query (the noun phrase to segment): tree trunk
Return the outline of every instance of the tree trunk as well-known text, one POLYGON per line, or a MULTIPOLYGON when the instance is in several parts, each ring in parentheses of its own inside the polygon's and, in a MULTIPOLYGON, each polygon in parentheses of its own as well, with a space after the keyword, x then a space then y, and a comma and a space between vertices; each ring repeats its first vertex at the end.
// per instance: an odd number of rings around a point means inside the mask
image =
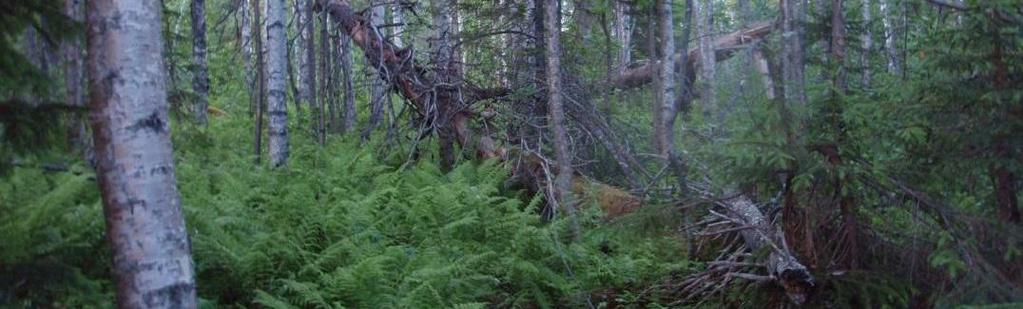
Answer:
POLYGON ((844 91, 846 88, 847 73, 845 68, 846 48, 846 38, 845 23, 843 11, 843 0, 831 0, 831 42, 830 51, 832 60, 837 67, 834 75, 833 86, 839 91, 844 91))
POLYGON ((672 0, 658 0, 655 5, 655 11, 658 28, 658 42, 657 46, 660 65, 658 69, 658 77, 654 83, 655 92, 654 115, 653 121, 660 122, 660 126, 655 126, 655 145, 660 155, 666 158, 673 147, 673 136, 672 132, 676 113, 675 98, 675 66, 674 62, 675 46, 673 23, 672 0))
POLYGON ((197 306, 194 267, 190 254, 190 246, 176 184, 169 123, 161 24, 161 2, 154 0, 121 1, 113 0, 90 0, 88 4, 88 69, 92 76, 105 76, 90 80, 91 115, 98 162, 97 170, 104 207, 108 241, 112 254, 118 306, 122 308, 193 308, 197 306))
POLYGON ((357 115, 353 77, 353 67, 352 69, 353 58, 351 38, 342 31, 339 35, 340 45, 339 43, 340 55, 341 79, 343 94, 342 109, 344 130, 354 130, 357 119, 357 115))
POLYGON ((553 129, 555 155, 558 166, 558 170, 555 180, 555 192, 557 203, 566 214, 574 219, 575 209, 572 201, 571 190, 571 183, 573 175, 572 162, 572 156, 569 150, 569 142, 565 126, 565 116, 562 104, 561 72, 560 25, 560 11, 557 0, 544 0, 544 15, 546 50, 546 66, 548 105, 550 116, 550 125, 553 129))
MULTIPOLYGON (((240 37, 239 48, 241 51, 245 69, 245 77, 247 88, 255 91, 258 87, 255 83, 255 69, 252 43, 253 31, 252 22, 250 18, 252 8, 251 8, 249 0, 239 0, 239 7, 238 11, 239 17, 239 39, 240 37)), ((249 113, 250 117, 255 113, 256 97, 250 93, 249 96, 249 113)))
POLYGON ((255 98, 256 112, 255 140, 254 144, 255 152, 255 163, 260 163, 262 155, 262 135, 265 109, 266 89, 266 71, 264 57, 262 22, 262 18, 263 6, 259 0, 253 0, 254 23, 252 27, 255 39, 254 50, 256 54, 256 78, 255 85, 257 89, 255 98))
POLYGON ((700 99, 703 106, 702 110, 705 121, 713 127, 720 125, 713 120, 713 116, 717 108, 715 87, 716 77, 716 62, 714 49, 712 20, 713 10, 712 0, 697 0, 696 3, 697 34, 699 38, 700 72, 700 99))
POLYGON ((782 39, 782 75, 785 82, 784 93, 785 99, 793 105, 800 107, 806 106, 807 100, 805 92, 805 77, 803 49, 803 27, 805 11, 804 5, 801 0, 781 0, 782 18, 782 28, 783 32, 782 39))
MULTIPOLYGON (((384 106, 387 89, 385 85, 385 81, 378 78, 374 78, 370 80, 370 92, 371 98, 370 115, 367 124, 363 129, 361 135, 361 140, 367 140, 380 123, 383 118, 384 106)), ((384 24, 385 4, 378 0, 372 1, 372 5, 370 21, 375 32, 380 32, 380 25, 384 24)), ((374 70, 380 70, 384 67, 379 63, 367 63, 367 65, 374 68, 374 70)))
POLYGON ((628 12, 630 9, 629 2, 621 0, 613 0, 614 28, 614 33, 620 45, 617 56, 617 65, 619 73, 624 72, 632 60, 631 54, 632 32, 632 19, 628 12))
POLYGON ((268 148, 271 166, 278 167, 286 165, 289 153, 287 125, 286 86, 286 73, 288 65, 285 20, 286 11, 285 6, 285 0, 267 0, 267 19, 266 24, 268 52, 267 57, 267 100, 269 121, 268 126, 268 148))
MULTIPOLYGON (((62 51, 65 63, 65 85, 68 105, 85 108, 87 103, 85 87, 86 77, 84 69, 84 55, 83 50, 84 36, 73 36, 63 42, 62 51)), ((79 154, 87 162, 95 168, 95 157, 92 139, 88 134, 87 125, 88 127, 87 116, 74 114, 68 126, 69 143, 72 151, 79 154)), ((84 22, 85 17, 84 0, 65 0, 65 14, 72 20, 76 22, 84 22)))
POLYGON ((205 0, 192 0, 191 7, 192 35, 192 53, 193 63, 195 67, 193 71, 193 91, 196 97, 193 111, 197 123, 205 125, 207 121, 207 113, 210 84, 207 66, 206 22, 205 13, 205 0))
POLYGON ((298 29, 299 63, 299 98, 300 104, 309 104, 312 128, 315 137, 321 145, 325 143, 324 111, 321 101, 317 99, 316 72, 315 29, 315 18, 313 14, 313 4, 311 0, 296 0, 296 17, 298 29))
POLYGON ((888 70, 890 74, 897 74, 898 70, 901 66, 899 62, 899 52, 896 43, 897 32, 894 25, 895 22, 890 2, 894 0, 879 0, 885 37, 884 43, 887 54, 887 58, 888 70))
MULTIPOLYGON (((450 0, 439 0, 430 2, 434 31, 433 37, 434 47, 432 59, 434 64, 435 79, 440 82, 449 84, 459 82, 456 78, 458 71, 455 61, 452 39, 453 31, 452 11, 450 0)), ((453 102, 455 93, 443 92, 435 95, 434 101, 436 106, 435 114, 427 116, 435 119, 434 127, 437 131, 439 146, 440 166, 442 170, 447 171, 453 167, 455 160, 454 145, 456 136, 449 116, 454 110, 453 102)))
POLYGON ((869 59, 873 49, 873 44, 872 33, 870 25, 872 21, 871 0, 863 0, 862 15, 862 23, 864 31, 861 37, 862 45, 863 50, 861 54, 862 78, 861 84, 864 89, 869 89, 872 82, 872 66, 869 59))

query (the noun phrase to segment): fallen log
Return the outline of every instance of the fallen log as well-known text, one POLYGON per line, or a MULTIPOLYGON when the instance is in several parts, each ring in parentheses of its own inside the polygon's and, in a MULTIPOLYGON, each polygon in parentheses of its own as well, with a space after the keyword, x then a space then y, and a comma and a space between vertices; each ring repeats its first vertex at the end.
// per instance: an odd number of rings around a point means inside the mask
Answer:
MULTIPOLYGON (((740 30, 721 36, 714 40, 715 58, 719 62, 730 58, 738 51, 744 48, 749 44, 762 39, 772 32, 775 27, 774 22, 762 21, 740 30)), ((651 82, 656 75, 657 68, 660 61, 648 61, 640 65, 625 70, 611 79, 611 86, 618 89, 629 89, 641 86, 651 82)), ((676 72, 681 72, 684 65, 686 72, 695 72, 699 64, 699 48, 688 49, 688 56, 683 64, 682 59, 682 53, 675 54, 676 72)))

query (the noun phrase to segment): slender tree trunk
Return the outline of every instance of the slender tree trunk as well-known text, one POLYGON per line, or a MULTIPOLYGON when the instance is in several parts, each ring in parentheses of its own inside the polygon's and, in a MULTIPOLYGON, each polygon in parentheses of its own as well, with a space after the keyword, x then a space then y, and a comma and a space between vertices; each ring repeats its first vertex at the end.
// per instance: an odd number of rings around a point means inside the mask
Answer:
POLYGON ((89 0, 88 5, 88 68, 92 76, 106 76, 90 80, 91 114, 98 161, 97 170, 106 217, 107 237, 112 253, 118 306, 122 308, 193 308, 197 307, 194 267, 190 254, 190 246, 176 184, 169 123, 161 25, 161 2, 154 0, 121 1, 117 0, 89 0))
POLYGON ((325 132, 321 102, 317 100, 316 71, 315 30, 315 18, 313 14, 313 0, 295 0, 295 7, 298 32, 299 86, 299 104, 307 104, 310 109, 311 124, 314 135, 321 145, 325 143, 325 132))
POLYGON ((340 42, 339 46, 340 52, 341 81, 343 93, 342 102, 342 107, 344 130, 354 130, 357 120, 357 112, 355 98, 355 91, 353 79, 353 55, 351 41, 351 37, 339 30, 339 38, 340 42))
POLYGON ((806 106, 807 100, 805 93, 805 82, 803 48, 803 26, 805 10, 802 0, 781 0, 782 14, 782 26, 783 30, 782 37, 783 38, 782 55, 783 60, 782 69, 783 80, 785 81, 785 99, 792 103, 793 105, 801 107, 806 106))
POLYGON ((617 65, 619 73, 623 72, 632 61, 631 53, 632 35, 632 19, 628 12, 630 9, 629 2, 622 0, 613 0, 614 2, 612 7, 614 16, 614 33, 620 45, 617 56, 617 65))
POLYGON ((196 122, 205 125, 207 121, 207 113, 210 84, 207 66, 206 22, 205 13, 205 0, 192 0, 191 7, 192 35, 192 56, 195 69, 193 71, 193 91, 196 97, 194 105, 194 111, 196 122))
MULTIPOLYGON (((994 135, 994 158, 1002 162, 992 163, 990 168, 994 176, 996 201, 999 218, 1005 222, 1017 224, 1021 224, 1021 214, 1018 207, 1018 194, 1019 188, 1016 174, 1009 170, 1004 162, 1010 162, 1018 160, 1019 156, 1014 154, 1008 137, 1003 134, 994 135)), ((1005 45, 999 33, 1000 29, 992 22, 994 41, 994 47, 989 58, 994 71, 992 81, 995 91, 1000 92, 1007 91, 1011 86, 1009 69, 1007 69, 1005 45)))
POLYGON ((872 33, 870 25, 872 21, 872 17, 871 0, 863 0, 862 15, 864 32, 861 37, 862 45, 863 50, 861 54, 862 78, 862 88, 870 88, 872 81, 872 66, 869 59, 873 49, 873 44, 872 33))
MULTIPOLYGON (((840 104, 835 108, 832 123, 838 127, 835 131, 837 136, 833 154, 829 154, 832 165, 838 166, 844 163, 840 153, 840 149, 847 138, 844 129, 844 121, 841 116, 843 109, 841 96, 847 91, 847 75, 845 67, 846 51, 846 41, 845 20, 843 10, 843 0, 831 0, 831 43, 830 50, 832 61, 836 67, 833 79, 834 98, 835 104, 840 104)), ((843 240, 848 252, 842 259, 846 267, 854 269, 859 267, 858 230, 858 223, 855 212, 855 202, 850 192, 846 192, 844 186, 851 181, 847 175, 837 175, 835 189, 840 198, 839 205, 842 218, 842 228, 843 240)))
POLYGON ((571 154, 569 150, 569 142, 566 130, 564 126, 565 120, 564 110, 562 105, 560 32, 561 27, 559 21, 560 12, 557 0, 544 0, 544 23, 546 47, 546 72, 547 82, 548 108, 550 115, 550 125, 553 130, 555 155, 558 166, 558 171, 555 178, 555 193, 558 205, 568 215, 574 219, 575 213, 571 192, 571 181, 573 174, 571 154))
MULTIPOLYGON (((675 98, 675 65, 674 61, 675 47, 673 24, 672 0, 657 0, 655 6, 655 10, 657 22, 658 50, 659 62, 658 77, 654 82, 655 94, 655 110, 659 109, 659 117, 653 120, 662 122, 660 132, 656 132, 656 140, 655 144, 659 147, 658 152, 666 158, 673 147, 673 140, 671 132, 673 128, 676 113, 675 98)), ((654 111, 656 116, 658 111, 654 111)))
MULTIPOLYGON (((385 81, 378 78, 371 78, 370 83, 371 105, 369 118, 366 126, 362 129, 361 140, 367 140, 383 119, 383 115, 386 91, 385 81)), ((380 31, 378 27, 384 23, 385 5, 382 1, 377 0, 372 2, 371 18, 372 28, 379 32, 380 31)), ((383 63, 366 63, 377 71, 383 69, 383 63)), ((375 77, 380 74, 374 74, 375 77)))
MULTIPOLYGON (((84 67, 84 55, 83 50, 84 36, 74 36, 63 42, 62 51, 65 63, 65 84, 68 105, 76 107, 86 107, 86 77, 84 67)), ((74 114, 68 128, 69 143, 72 150, 81 155, 86 162, 95 167, 95 157, 92 139, 88 134, 87 125, 88 127, 87 115, 74 114)), ((75 22, 85 22, 84 0, 65 0, 65 14, 75 22)))
POLYGON ((896 44, 897 32, 895 28, 895 22, 892 10, 891 0, 879 0, 885 37, 884 43, 887 54, 888 71, 892 74, 896 74, 901 66, 899 62, 899 52, 896 44))
POLYGON ((833 82, 834 87, 839 91, 844 91, 846 88, 847 73, 845 68, 846 50, 846 34, 842 0, 831 0, 831 43, 830 50, 832 61, 837 65, 833 82))
POLYGON ((715 87, 716 77, 716 65, 712 19, 713 11, 712 0, 697 0, 696 3, 697 34, 699 43, 700 67, 700 99, 703 104, 703 114, 705 119, 713 128, 721 125, 713 122, 713 117, 717 108, 715 87))
POLYGON ((264 57, 262 22, 262 17, 263 7, 260 0, 252 0, 254 16, 252 29, 255 31, 253 36, 255 37, 254 51, 256 54, 256 78, 255 85, 257 89, 255 99, 256 113, 255 140, 254 144, 255 152, 255 160, 257 164, 260 163, 262 155, 262 136, 264 117, 266 93, 266 73, 264 57))
MULTIPOLYGON (((239 0, 239 7, 238 11, 239 17, 239 36, 240 40, 239 48, 241 51, 245 68, 245 77, 247 88, 254 92, 257 88, 254 69, 255 70, 252 39, 253 35, 251 16, 252 9, 249 0, 239 0)), ((256 107, 256 96, 249 93, 249 112, 250 118, 255 113, 256 107)))
POLYGON ((320 93, 317 99, 320 103, 319 105, 329 108, 329 117, 329 127, 331 132, 340 132, 344 130, 341 125, 337 124, 337 113, 334 106, 331 101, 332 96, 329 78, 330 78, 330 65, 332 61, 331 49, 329 35, 330 22, 328 14, 324 12, 319 17, 321 27, 318 35, 320 47, 319 54, 318 73, 319 87, 320 93))
POLYGON ((287 43, 285 23, 285 0, 267 0, 267 20, 266 24, 268 52, 267 67, 267 99, 269 121, 268 126, 268 145, 271 167, 280 167, 286 165, 289 154, 287 124, 286 87, 286 73, 288 65, 287 54, 287 43))

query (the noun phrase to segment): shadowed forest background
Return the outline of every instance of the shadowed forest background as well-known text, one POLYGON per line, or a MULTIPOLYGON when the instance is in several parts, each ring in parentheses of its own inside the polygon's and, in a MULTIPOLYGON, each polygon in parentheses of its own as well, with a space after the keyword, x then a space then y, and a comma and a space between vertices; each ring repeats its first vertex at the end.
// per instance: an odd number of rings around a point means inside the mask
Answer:
POLYGON ((0 2, 0 308, 74 307, 463 308, 941 308, 967 306, 1002 308, 1023 307, 1023 227, 1018 203, 1023 182, 1023 3, 1017 0, 22 0, 0 2))

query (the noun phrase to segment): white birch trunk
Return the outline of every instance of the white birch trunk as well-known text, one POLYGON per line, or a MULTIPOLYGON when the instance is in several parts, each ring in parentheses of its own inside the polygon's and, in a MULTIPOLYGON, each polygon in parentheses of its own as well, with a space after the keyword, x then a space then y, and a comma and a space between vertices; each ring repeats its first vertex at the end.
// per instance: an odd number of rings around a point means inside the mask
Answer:
POLYGON ((266 5, 267 11, 266 27, 267 37, 267 72, 268 132, 268 147, 271 166, 278 167, 286 165, 289 154, 287 123, 286 88, 286 76, 288 67, 285 17, 286 13, 285 0, 268 0, 266 5))
POLYGON ((170 131, 161 26, 161 0, 90 0, 88 4, 88 69, 95 78, 90 81, 91 114, 98 164, 97 170, 104 206, 108 239, 112 254, 118 306, 122 308, 195 308, 197 304, 193 264, 175 177, 170 131))

